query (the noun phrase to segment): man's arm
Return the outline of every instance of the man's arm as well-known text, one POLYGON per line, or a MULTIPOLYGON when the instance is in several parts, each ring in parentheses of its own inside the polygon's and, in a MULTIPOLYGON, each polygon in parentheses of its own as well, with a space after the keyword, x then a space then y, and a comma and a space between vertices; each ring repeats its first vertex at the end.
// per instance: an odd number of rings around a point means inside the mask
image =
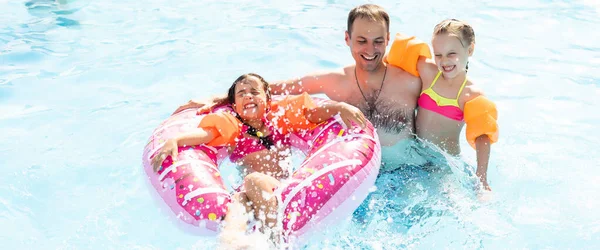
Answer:
POLYGON ((207 107, 208 110, 212 109, 212 107, 218 106, 226 103, 227 101, 227 95, 217 95, 210 98, 203 100, 191 100, 187 103, 178 107, 172 114, 173 115, 185 110, 195 108, 193 109, 198 109, 207 107))
MULTIPOLYGON (((332 99, 336 99, 335 95, 340 89, 340 84, 343 80, 344 75, 342 70, 338 71, 320 72, 310 74, 304 77, 287 80, 270 82, 269 86, 272 95, 297 95, 305 92, 311 95, 318 94, 324 94, 332 99)), ((204 103, 193 103, 194 107, 199 108, 197 112, 199 114, 210 112, 210 110, 214 107, 226 104, 227 100, 226 95, 216 96, 204 103)), ((182 105, 176 112, 178 112, 186 108, 189 108, 190 104, 182 105)))
POLYGON ((327 72, 318 72, 310 74, 300 78, 281 81, 276 81, 270 84, 271 93, 275 95, 285 95, 283 94, 296 95, 305 92, 312 95, 315 94, 325 94, 331 98, 331 95, 337 91, 341 81, 343 80, 343 72, 333 71, 327 72))

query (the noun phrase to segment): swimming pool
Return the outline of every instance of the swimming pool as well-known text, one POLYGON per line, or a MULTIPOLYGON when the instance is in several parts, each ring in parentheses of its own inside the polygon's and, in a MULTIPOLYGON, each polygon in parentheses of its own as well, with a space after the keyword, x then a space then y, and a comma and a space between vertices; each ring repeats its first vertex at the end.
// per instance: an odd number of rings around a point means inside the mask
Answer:
MULTIPOLYGON (((301 3, 278 1, 113 1, 31 0, 27 1, 0 1, 0 186, 0 241, 5 249, 170 249, 211 248, 213 241, 183 234, 155 204, 141 168, 141 152, 152 130, 178 106, 191 98, 201 98, 222 92, 239 74, 256 71, 270 80, 294 77, 314 70, 335 68, 353 62, 343 39, 347 12, 362 1, 305 1, 301 3)), ((594 1, 417 1, 385 1, 377 1, 392 15, 390 31, 413 34, 429 42, 433 26, 442 19, 454 17, 470 22, 475 28, 477 43, 469 74, 497 102, 500 114, 501 140, 493 148, 488 178, 495 197, 489 202, 479 202, 467 192, 457 192, 455 177, 442 178, 439 189, 429 189, 428 183, 411 182, 411 193, 403 203, 423 217, 404 230, 389 231, 393 222, 383 217, 370 231, 359 233, 349 224, 326 233, 326 239, 311 241, 310 249, 391 249, 402 247, 413 249, 447 248, 452 249, 531 249, 550 248, 597 249, 600 245, 600 201, 595 197, 600 191, 600 160, 597 152, 600 133, 596 130, 600 122, 600 76, 597 72, 600 62, 600 32, 595 31, 600 21, 600 5, 594 1)), ((474 153, 463 140, 464 156, 473 159, 474 153)))

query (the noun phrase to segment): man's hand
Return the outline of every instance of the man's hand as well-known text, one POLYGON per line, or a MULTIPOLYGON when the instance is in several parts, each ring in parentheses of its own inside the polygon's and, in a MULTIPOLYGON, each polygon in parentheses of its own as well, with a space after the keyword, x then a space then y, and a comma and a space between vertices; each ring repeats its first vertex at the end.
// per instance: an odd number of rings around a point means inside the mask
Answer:
POLYGON ((200 101, 190 100, 185 104, 179 107, 175 110, 172 115, 176 114, 184 110, 192 108, 201 108, 207 105, 208 105, 208 103, 200 101))

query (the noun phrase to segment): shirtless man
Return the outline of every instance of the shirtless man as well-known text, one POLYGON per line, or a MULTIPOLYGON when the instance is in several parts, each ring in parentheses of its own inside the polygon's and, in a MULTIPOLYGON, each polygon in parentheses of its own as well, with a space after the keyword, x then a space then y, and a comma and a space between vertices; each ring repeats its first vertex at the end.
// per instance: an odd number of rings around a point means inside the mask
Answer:
MULTIPOLYGON (((417 104, 417 99, 421 90, 421 80, 398 67, 386 64, 383 60, 390 37, 389 26, 389 16, 382 7, 372 4, 366 4, 353 8, 348 16, 345 40, 356 63, 337 70, 315 73, 296 79, 270 83, 272 94, 300 94, 304 92, 311 94, 324 94, 332 100, 350 104, 359 108, 377 129, 382 148, 382 162, 388 163, 387 158, 395 160, 400 153, 397 147, 390 147, 406 139, 413 138, 415 133, 415 111, 417 104)), ((191 101, 177 109, 176 113, 184 109, 205 106, 202 102, 191 101)), ((224 97, 217 97, 211 102, 219 103, 224 97)))

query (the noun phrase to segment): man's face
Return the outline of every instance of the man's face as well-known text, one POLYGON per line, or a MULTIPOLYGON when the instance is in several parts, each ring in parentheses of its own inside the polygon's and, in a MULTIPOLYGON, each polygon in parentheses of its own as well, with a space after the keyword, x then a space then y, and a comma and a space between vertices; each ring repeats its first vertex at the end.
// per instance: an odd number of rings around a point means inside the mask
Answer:
POLYGON ((345 39, 348 46, 350 47, 352 55, 356 63, 356 66, 365 71, 375 71, 382 61, 389 39, 389 32, 384 21, 376 21, 363 18, 358 18, 354 20, 350 33, 350 35, 347 30, 345 39))

